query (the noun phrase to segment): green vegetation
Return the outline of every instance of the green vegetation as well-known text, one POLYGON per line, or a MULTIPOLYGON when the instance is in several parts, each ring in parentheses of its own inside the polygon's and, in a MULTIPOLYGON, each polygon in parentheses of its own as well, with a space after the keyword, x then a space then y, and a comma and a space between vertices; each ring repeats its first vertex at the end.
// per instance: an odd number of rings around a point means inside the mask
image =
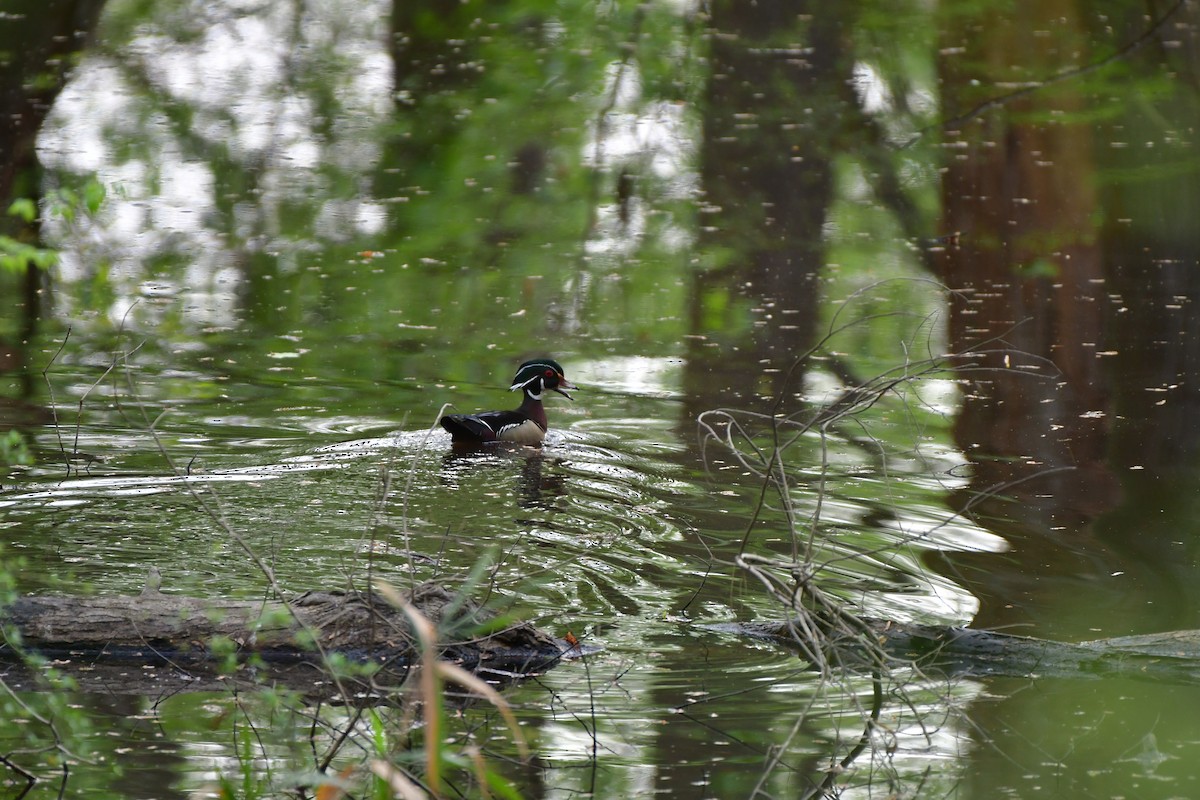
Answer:
MULTIPOLYGON (((7 235, 0 234, 0 267, 12 272, 18 272, 29 268, 48 269, 57 263, 57 251, 40 247, 7 235)), ((32 200, 25 197, 11 202, 7 214, 27 224, 34 222, 37 217, 36 207, 32 200)))
POLYGON ((6 430, 0 437, 0 466, 27 465, 34 463, 34 458, 29 449, 26 439, 19 430, 6 430))
MULTIPOLYGON (((905 618, 964 623, 983 605, 1007 625, 1050 625, 1076 639, 1096 624, 1188 624, 1187 510, 1161 497, 1193 498, 1185 389, 1188 340, 1195 175, 1194 94, 1182 23, 1147 31, 1144 7, 1107 0, 1077 15, 1003 3, 828 2, 799 13, 782 3, 636 4, 551 2, 206 5, 110 0, 99 29, 78 37, 74 83, 28 149, 42 160, 40 196, 21 186, 0 227, 0 284, 25 305, 0 319, 0 457, 5 538, 27 561, 4 578, 29 594, 57 586, 135 595, 150 564, 171 574, 171 592, 255 599, 311 589, 440 580, 601 643, 605 655, 509 689, 505 700, 433 658, 435 640, 483 635, 487 630, 425 630, 425 663, 370 708, 341 692, 335 706, 279 687, 115 701, 74 690, 42 662, 46 692, 7 692, 1 711, 17 723, 2 745, 15 786, 23 770, 85 797, 113 795, 121 770, 155 772, 225 797, 624 795, 701 790, 715 797, 885 788, 845 759, 871 744, 891 793, 952 795, 994 747, 959 716, 959 686, 900 684, 908 707, 890 708, 880 676, 840 673, 814 653, 812 673, 771 647, 728 642, 691 623, 790 614, 854 623, 821 605, 905 618), (513 364, 549 350, 582 388, 574 403, 554 399, 551 445, 539 453, 454 454, 424 436, 445 403, 461 411, 504 406, 513 364), (1110 532, 1100 523, 1132 482, 1104 460, 1121 449, 1113 433, 1125 435, 1124 462, 1161 493, 1110 532), (1114 563, 1147 515, 1162 520, 1161 562, 1114 563), (1105 549, 1055 558, 1054 542, 1096 542, 1105 549), (1006 555, 983 521, 1026 545, 1006 555), (525 731, 540 771, 527 772, 525 731), (994 486, 1029 486, 1010 500, 994 486)), ((1079 749, 1074 728, 1063 742, 1027 742, 1030 781, 1067 783, 1041 767, 1079 749)), ((230 675, 253 676, 263 666, 228 639, 205 642, 230 675)), ((382 681, 370 666, 337 654, 319 659, 329 681, 382 681)), ((1116 737, 1086 787, 1142 746, 1116 737)), ((53 95, 55 83, 38 73, 22 84, 53 95)))
MULTIPOLYGON (((106 189, 94 178, 84 182, 79 190, 63 187, 44 194, 43 201, 46 218, 60 221, 69 226, 73 226, 82 218, 92 219, 99 213, 106 196, 106 189)), ((25 240, 0 233, 0 267, 12 272, 18 272, 30 268, 46 270, 58 263, 59 254, 56 249, 42 247, 25 240)), ((41 221, 37 203, 29 198, 19 198, 12 201, 7 210, 8 215, 23 224, 28 230, 41 221)))

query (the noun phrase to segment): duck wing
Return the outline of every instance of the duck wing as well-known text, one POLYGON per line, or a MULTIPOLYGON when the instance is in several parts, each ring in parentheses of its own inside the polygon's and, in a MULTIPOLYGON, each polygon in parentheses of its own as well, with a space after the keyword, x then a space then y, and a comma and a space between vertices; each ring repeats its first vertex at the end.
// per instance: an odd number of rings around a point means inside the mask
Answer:
POLYGON ((518 426, 530 419, 518 411, 493 411, 476 414, 455 414, 443 416, 439 421, 442 427, 450 433, 454 442, 464 441, 483 442, 499 440, 501 431, 514 426, 518 426))

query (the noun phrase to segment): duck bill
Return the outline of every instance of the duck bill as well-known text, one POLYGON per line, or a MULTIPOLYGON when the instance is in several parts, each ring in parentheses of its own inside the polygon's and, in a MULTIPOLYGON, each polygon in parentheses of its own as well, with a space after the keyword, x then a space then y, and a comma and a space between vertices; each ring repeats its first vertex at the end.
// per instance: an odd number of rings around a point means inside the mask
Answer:
POLYGON ((564 389, 578 390, 578 387, 572 384, 564 378, 561 378, 559 382, 559 386, 553 388, 553 390, 559 393, 568 399, 573 401, 573 397, 564 389))

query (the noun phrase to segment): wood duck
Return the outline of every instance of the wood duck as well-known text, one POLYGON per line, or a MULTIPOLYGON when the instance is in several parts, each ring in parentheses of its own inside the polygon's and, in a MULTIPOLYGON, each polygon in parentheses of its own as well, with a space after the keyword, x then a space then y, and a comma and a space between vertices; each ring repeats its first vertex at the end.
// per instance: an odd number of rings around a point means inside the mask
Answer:
POLYGON ((523 390, 523 401, 517 409, 510 411, 491 411, 474 414, 453 414, 443 416, 439 422, 451 435, 453 443, 482 443, 496 441, 504 441, 536 446, 543 442, 547 428, 547 418, 542 402, 542 396, 546 390, 553 390, 572 400, 572 396, 563 390, 577 388, 566 379, 561 366, 551 359, 535 359, 521 363, 509 391, 523 390))

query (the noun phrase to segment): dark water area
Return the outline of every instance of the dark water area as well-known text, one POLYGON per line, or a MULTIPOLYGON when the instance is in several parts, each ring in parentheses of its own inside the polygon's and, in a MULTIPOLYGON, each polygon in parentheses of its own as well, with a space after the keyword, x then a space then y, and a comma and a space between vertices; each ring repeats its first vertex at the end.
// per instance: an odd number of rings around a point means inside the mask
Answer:
MULTIPOLYGON (((880 688, 863 670, 820 670, 783 644, 705 626, 785 617, 799 575, 856 614, 902 622, 971 626, 1066 642, 1200 627, 1197 518, 1200 372, 1197 10, 1182 3, 1069 2, 931 7, 927 3, 587 4, 208 3, 179 6, 95 1, 18 5, 0 18, 0 192, 0 458, 0 549, 6 593, 137 594, 155 567, 167 593, 216 598, 265 596, 264 563, 285 592, 436 580, 596 651, 503 691, 538 759, 526 768, 493 705, 454 706, 447 735, 465 765, 475 751, 523 797, 1187 797, 1195 794, 1200 686, 1098 674, 948 675, 899 666, 880 688), (453 450, 439 414, 517 406, 507 386, 522 359, 553 355, 580 391, 548 398, 545 446, 453 450)), ((349 796, 394 796, 370 771, 374 761, 424 775, 410 704, 358 712, 281 693, 16 692, 0 686, 0 796, 20 795, 23 769, 39 779, 27 797, 334 797, 326 777, 341 773, 349 796)), ((482 796, 473 767, 461 767, 448 794, 482 796)))

